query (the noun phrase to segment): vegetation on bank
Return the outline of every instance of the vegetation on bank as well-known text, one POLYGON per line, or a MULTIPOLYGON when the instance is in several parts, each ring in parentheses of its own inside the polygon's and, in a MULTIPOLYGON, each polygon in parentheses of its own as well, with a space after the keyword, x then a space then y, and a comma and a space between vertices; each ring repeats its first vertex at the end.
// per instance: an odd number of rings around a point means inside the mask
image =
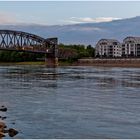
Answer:
POLYGON ((31 61, 35 61, 38 59, 36 58, 40 58, 43 56, 40 54, 30 53, 24 52, 10 51, 0 51, 0 62, 18 62, 31 61))
POLYGON ((68 63, 72 63, 76 61, 81 58, 85 58, 94 57, 95 55, 95 48, 94 48, 90 45, 87 46, 83 45, 69 45, 59 44, 59 55, 58 53, 59 62, 66 64, 68 63))
MULTIPOLYGON (((58 56, 59 60, 63 65, 63 63, 65 64, 74 62, 78 59, 86 57, 86 58, 89 57, 94 57, 95 55, 95 49, 90 45, 87 46, 83 45, 69 45, 59 44, 58 56)), ((0 51, 0 62, 28 62, 32 63, 30 62, 35 62, 39 61, 39 63, 41 63, 40 60, 44 61, 45 55, 43 54, 31 53, 25 52, 9 51, 2 51, 4 50, 0 51)))

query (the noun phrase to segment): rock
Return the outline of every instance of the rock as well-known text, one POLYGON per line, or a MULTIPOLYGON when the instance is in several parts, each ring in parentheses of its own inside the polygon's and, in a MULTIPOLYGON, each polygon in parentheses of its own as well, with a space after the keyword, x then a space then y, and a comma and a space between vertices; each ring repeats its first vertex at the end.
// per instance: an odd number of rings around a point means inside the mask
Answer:
POLYGON ((2 132, 7 133, 9 132, 9 130, 5 130, 2 132))
POLYGON ((7 111, 7 108, 3 106, 0 108, 0 111, 5 112, 7 111))
POLYGON ((6 127, 5 123, 1 122, 0 123, 0 138, 5 137, 4 131, 5 125, 6 127))
MULTIPOLYGON (((0 121, 0 139, 6 136, 5 135, 7 132, 9 136, 12 137, 13 137, 19 133, 18 131, 12 128, 8 129, 7 128, 7 127, 4 122, 0 121)), ((0 111, 5 112, 7 111, 7 108, 5 106, 1 106, 0 109, 0 111)), ((7 118, 6 116, 2 117, 4 116, 0 116, 0 119, 3 120, 7 118)))
POLYGON ((4 127, 5 128, 7 128, 6 124, 4 127))
POLYGON ((0 129, 6 128, 4 127, 6 126, 5 123, 1 122, 0 122, 0 129))
POLYGON ((8 117, 1 117, 2 120, 6 119, 8 117))
POLYGON ((11 127, 8 131, 9 136, 12 137, 13 137, 18 134, 18 131, 12 128, 11 127))
POLYGON ((3 137, 5 137, 5 134, 2 132, 0 132, 0 139, 3 137))

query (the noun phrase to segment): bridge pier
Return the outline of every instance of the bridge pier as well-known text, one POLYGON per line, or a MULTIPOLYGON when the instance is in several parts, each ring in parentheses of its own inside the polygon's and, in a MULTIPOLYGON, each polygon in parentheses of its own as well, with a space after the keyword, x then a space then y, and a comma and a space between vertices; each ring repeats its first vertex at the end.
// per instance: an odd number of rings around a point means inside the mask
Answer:
POLYGON ((47 67, 57 67, 58 65, 58 39, 56 38, 48 38, 47 40, 51 43, 48 45, 50 45, 52 49, 52 53, 48 54, 50 53, 46 54, 45 60, 47 67))
POLYGON ((46 66, 49 67, 57 67, 58 65, 58 58, 47 58, 49 57, 45 58, 46 66))

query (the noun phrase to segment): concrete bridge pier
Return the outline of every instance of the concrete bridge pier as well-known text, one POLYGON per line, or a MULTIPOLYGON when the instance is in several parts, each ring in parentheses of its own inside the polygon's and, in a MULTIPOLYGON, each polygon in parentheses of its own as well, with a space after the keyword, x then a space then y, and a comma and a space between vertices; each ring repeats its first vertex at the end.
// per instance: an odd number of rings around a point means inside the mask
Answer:
POLYGON ((50 38, 46 39, 49 40, 52 44, 49 45, 52 46, 52 53, 48 54, 50 53, 46 54, 46 59, 45 59, 47 67, 57 67, 58 65, 58 39, 56 38, 50 38))
POLYGON ((51 68, 56 67, 58 66, 58 58, 54 57, 56 58, 50 58, 52 57, 48 58, 49 57, 45 58, 46 66, 49 67, 53 67, 51 68))

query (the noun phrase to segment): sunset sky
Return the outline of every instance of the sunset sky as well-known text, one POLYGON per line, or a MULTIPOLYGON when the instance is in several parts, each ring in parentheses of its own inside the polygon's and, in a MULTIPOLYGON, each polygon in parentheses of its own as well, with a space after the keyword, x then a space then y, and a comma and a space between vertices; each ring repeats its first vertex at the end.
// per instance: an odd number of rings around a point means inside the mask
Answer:
POLYGON ((129 2, 124 1, 124 2, 120 1, 114 2, 116 1, 110 1, 106 2, 106 1, 76 1, 45 1, 40 1, 42 2, 36 1, 26 1, 22 2, 18 1, 0 1, 0 24, 38 24, 51 25, 55 25, 60 24, 58 25, 69 24, 82 23, 101 22, 105 22, 124 18, 128 18, 138 16, 140 16, 140 1, 134 2, 129 1, 129 2))

